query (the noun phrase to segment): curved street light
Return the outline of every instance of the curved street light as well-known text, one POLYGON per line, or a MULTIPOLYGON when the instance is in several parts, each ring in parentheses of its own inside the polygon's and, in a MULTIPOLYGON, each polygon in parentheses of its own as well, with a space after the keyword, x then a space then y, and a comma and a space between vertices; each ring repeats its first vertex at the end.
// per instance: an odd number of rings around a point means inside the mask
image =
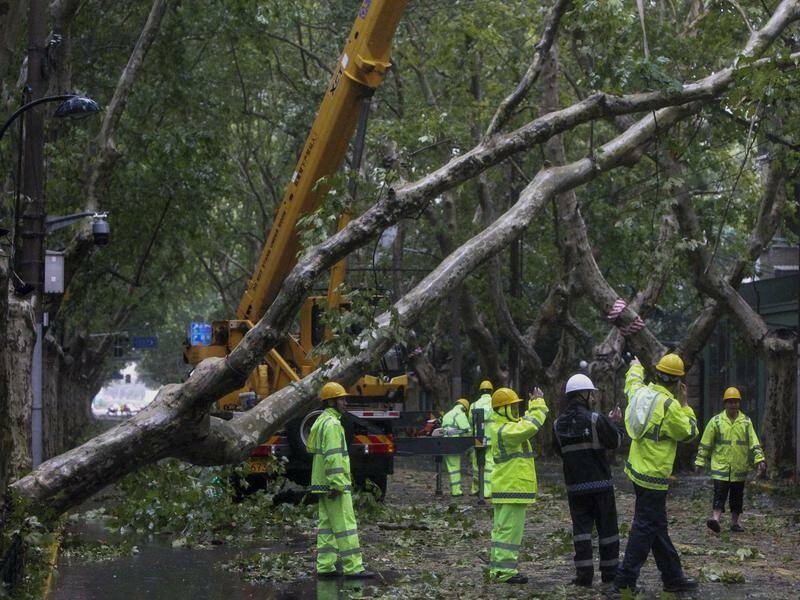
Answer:
MULTIPOLYGON (((36 467, 41 463, 43 456, 42 402, 43 338, 43 323, 37 315, 35 326, 36 333, 31 372, 33 398, 31 413, 32 467, 36 467)), ((11 125, 20 115, 41 104, 60 101, 61 105, 56 110, 54 114, 58 118, 87 116, 100 111, 100 107, 93 99, 77 94, 64 94, 39 98, 21 106, 7 119, 0 129, 0 141, 11 125)), ((12 267, 8 270, 16 292, 24 295, 36 290, 37 283, 22 280, 12 267)), ((43 212, 40 216, 42 240, 37 251, 43 263, 43 238, 46 231, 46 218, 43 212)), ((108 241, 108 225, 102 218, 105 236, 101 235, 100 239, 108 241)), ((41 280, 43 273, 39 273, 38 285, 42 285, 41 280)), ((14 217, 16 227, 16 213, 14 217)))
POLYGON ((84 117, 100 111, 99 105, 93 100, 85 96, 74 94, 66 94, 43 97, 30 102, 17 109, 6 121, 0 130, 0 140, 13 122, 23 113, 34 107, 47 102, 61 101, 62 103, 55 111, 54 116, 61 118, 67 118, 84 117))

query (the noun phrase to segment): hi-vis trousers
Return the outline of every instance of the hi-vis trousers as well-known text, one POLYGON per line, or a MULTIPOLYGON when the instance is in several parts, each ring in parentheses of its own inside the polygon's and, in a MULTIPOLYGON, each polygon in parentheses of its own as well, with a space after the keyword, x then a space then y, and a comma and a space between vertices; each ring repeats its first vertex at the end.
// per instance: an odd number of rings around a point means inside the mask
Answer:
POLYGON ((461 455, 455 454, 457 455, 445 455, 445 464, 448 472, 451 496, 456 497, 463 495, 461 484, 461 455))
POLYGON ((356 573, 364 570, 358 535, 356 519, 354 513, 351 493, 346 492, 332 498, 327 495, 320 495, 318 503, 317 561, 316 566, 318 573, 327 573, 335 571, 337 558, 341 558, 344 574, 356 573))
POLYGON ((523 536, 527 504, 506 504, 494 503, 493 508, 493 519, 492 542, 490 556, 490 578, 502 582, 518 574, 517 562, 523 536))

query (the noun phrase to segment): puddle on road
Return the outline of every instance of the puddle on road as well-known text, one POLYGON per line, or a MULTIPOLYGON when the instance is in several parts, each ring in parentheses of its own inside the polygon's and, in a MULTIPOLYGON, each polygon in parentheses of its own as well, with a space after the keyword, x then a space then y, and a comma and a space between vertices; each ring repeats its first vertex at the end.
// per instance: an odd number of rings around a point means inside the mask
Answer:
POLYGON ((335 600, 361 596, 369 587, 384 586, 397 578, 397 573, 382 573, 380 578, 366 581, 334 580, 317 581, 313 576, 293 582, 273 582, 253 583, 245 581, 241 574, 220 568, 221 564, 236 558, 244 553, 278 552, 297 544, 289 543, 265 548, 262 543, 247 547, 216 546, 208 549, 172 548, 167 539, 120 534, 105 529, 99 521, 70 523, 70 530, 84 542, 102 540, 113 544, 124 540, 137 544, 138 554, 100 562, 88 562, 77 557, 60 557, 49 600, 219 600, 298 600, 302 599, 335 600))

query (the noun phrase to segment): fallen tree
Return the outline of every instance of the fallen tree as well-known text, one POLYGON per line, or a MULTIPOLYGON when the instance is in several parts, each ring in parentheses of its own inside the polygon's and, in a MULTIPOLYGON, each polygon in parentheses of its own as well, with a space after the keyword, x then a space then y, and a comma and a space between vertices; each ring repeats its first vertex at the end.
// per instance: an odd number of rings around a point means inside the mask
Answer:
MULTIPOLYGON (((395 342, 397 326, 407 326, 459 288, 465 277, 516 238, 550 201, 610 171, 635 163, 651 140, 718 97, 735 83, 736 64, 676 90, 619 96, 599 93, 567 108, 548 113, 507 134, 491 133, 469 151, 417 181, 389 189, 372 207, 337 234, 306 252, 284 283, 265 315, 227 358, 209 359, 198 365, 187 382, 165 386, 149 408, 111 430, 47 462, 11 486, 19 495, 58 511, 66 510, 132 470, 170 455, 199 464, 237 463, 287 420, 314 405, 316 391, 324 379, 352 382, 395 342), (418 213, 436 196, 474 177, 511 156, 542 144, 556 135, 593 120, 642 112, 650 113, 595 150, 591 156, 563 165, 542 169, 524 189, 513 206, 452 253, 359 337, 356 355, 334 359, 293 386, 277 391, 250 411, 226 422, 208 415, 214 400, 239 386, 265 353, 283 339, 301 302, 319 276, 352 251, 375 239, 383 230, 404 216, 418 213)), ((759 57, 790 23, 800 18, 800 1, 784 0, 763 28, 753 33, 741 55, 745 57, 759 57)), ((598 274, 599 269, 592 255, 574 248, 577 275, 592 284, 581 288, 603 315, 610 310, 619 296, 598 274)), ((664 349, 646 326, 627 338, 643 361, 653 362, 664 349)), ((575 240, 581 239, 578 207, 567 203, 561 208, 565 218, 575 226, 575 240)), ((621 312, 616 323, 622 328, 640 317, 630 305, 621 312)))

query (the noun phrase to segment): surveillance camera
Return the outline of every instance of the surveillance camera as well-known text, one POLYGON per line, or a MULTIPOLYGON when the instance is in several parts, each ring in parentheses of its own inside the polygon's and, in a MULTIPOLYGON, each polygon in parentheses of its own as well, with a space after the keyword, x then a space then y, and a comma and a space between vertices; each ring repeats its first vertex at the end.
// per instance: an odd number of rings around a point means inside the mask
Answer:
POLYGON ((103 246, 109 244, 110 228, 109 224, 103 217, 95 219, 92 224, 92 232, 94 244, 99 246, 103 246))

